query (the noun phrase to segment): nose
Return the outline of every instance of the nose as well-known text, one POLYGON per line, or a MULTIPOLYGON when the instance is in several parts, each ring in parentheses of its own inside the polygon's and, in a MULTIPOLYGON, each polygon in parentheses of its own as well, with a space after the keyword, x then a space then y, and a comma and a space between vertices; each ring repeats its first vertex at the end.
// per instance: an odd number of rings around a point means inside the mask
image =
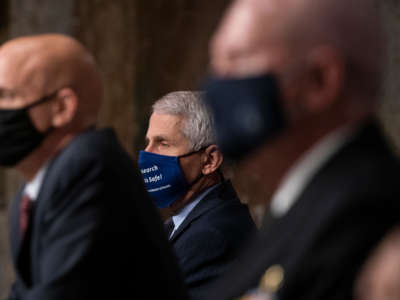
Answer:
POLYGON ((154 152, 154 147, 152 142, 149 142, 145 148, 144 150, 147 152, 154 152))

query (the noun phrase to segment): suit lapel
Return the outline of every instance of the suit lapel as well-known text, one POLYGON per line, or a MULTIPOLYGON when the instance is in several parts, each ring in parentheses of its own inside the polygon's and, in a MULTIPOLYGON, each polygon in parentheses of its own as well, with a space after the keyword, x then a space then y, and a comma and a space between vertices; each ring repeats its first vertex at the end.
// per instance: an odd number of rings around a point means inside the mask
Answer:
MULTIPOLYGON (((264 221, 265 227, 278 220, 283 218, 290 213, 291 210, 297 210, 296 207, 312 199, 317 198, 310 195, 314 195, 321 190, 319 186, 324 185, 324 181, 329 186, 333 183, 331 178, 335 178, 332 173, 336 174, 342 172, 342 169, 334 170, 335 167, 339 166, 346 165, 352 161, 354 157, 361 155, 365 156, 368 152, 373 151, 384 152, 388 155, 390 155, 390 151, 387 147, 387 142, 377 121, 373 119, 368 121, 354 133, 354 135, 327 160, 312 177, 303 190, 291 208, 283 216, 272 218, 272 223, 267 217, 264 221), (316 190, 315 187, 319 187, 316 190)), ((337 175, 338 178, 342 176, 337 175)))
POLYGON ((184 221, 179 227, 173 234, 170 238, 171 243, 172 242, 176 241, 181 234, 189 228, 191 223, 216 206, 222 201, 227 198, 236 195, 234 191, 230 181, 225 181, 213 190, 206 195, 194 208, 189 214, 184 221))
POLYGON ((30 286, 31 280, 31 271, 30 264, 31 260, 30 253, 30 244, 32 225, 32 214, 30 217, 29 223, 24 239, 21 240, 20 231, 19 217, 20 212, 19 209, 22 198, 24 188, 21 188, 14 200, 12 206, 10 224, 10 242, 13 261, 17 275, 23 281, 24 285, 30 286))
MULTIPOLYGON (((342 187, 333 198, 325 194, 331 190, 335 183, 343 177, 344 167, 350 165, 354 161, 358 159, 369 161, 369 157, 379 157, 391 155, 384 136, 376 122, 368 122, 336 153, 331 157, 313 177, 307 185, 294 204, 285 215, 278 218, 274 218, 269 224, 267 219, 262 227, 263 241, 276 241, 272 245, 267 247, 273 252, 284 244, 284 247, 290 247, 287 242, 292 240, 296 233, 304 224, 304 220, 309 219, 313 211, 318 211, 312 217, 315 224, 322 224, 328 216, 347 204, 345 195, 349 193, 349 187, 342 187), (338 200, 343 198, 343 202, 338 200)), ((296 261, 295 255, 292 255, 291 261, 296 261)), ((300 248, 295 252, 298 254, 302 252, 300 248)), ((312 234, 311 230, 307 230, 307 234, 312 234)))
POLYGON ((12 204, 10 223, 10 241, 13 259, 15 267, 20 276, 24 281, 25 284, 29 284, 32 278, 31 269, 32 269, 31 264, 35 263, 35 259, 31 257, 32 253, 31 251, 33 246, 32 240, 33 242, 34 231, 36 228, 35 224, 39 224, 39 217, 37 212, 38 208, 38 203, 42 204, 46 202, 44 198, 48 199, 42 194, 46 194, 46 188, 44 188, 46 181, 49 176, 49 171, 52 164, 51 162, 50 164, 44 178, 38 195, 36 201, 32 204, 28 228, 25 236, 22 241, 20 236, 19 215, 19 208, 25 187, 25 185, 20 189, 12 204))

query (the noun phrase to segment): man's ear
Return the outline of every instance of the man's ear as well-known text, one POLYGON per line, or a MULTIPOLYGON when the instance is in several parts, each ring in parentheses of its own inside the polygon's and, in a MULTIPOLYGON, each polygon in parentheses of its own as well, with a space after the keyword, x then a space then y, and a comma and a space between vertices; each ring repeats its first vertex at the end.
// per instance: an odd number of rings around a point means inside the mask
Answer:
POLYGON ((52 116, 53 114, 52 124, 54 128, 62 127, 66 125, 71 122, 74 117, 75 117, 78 105, 78 97, 74 91, 70 88, 64 88, 59 90, 56 97, 57 97, 52 106, 52 116))
POLYGON ((329 109, 340 98, 340 94, 343 92, 345 79, 345 64, 343 58, 333 48, 323 46, 312 50, 309 55, 307 61, 308 63, 306 83, 306 95, 305 95, 307 110, 312 113, 317 113, 329 109))
POLYGON ((223 156, 217 145, 213 144, 212 144, 205 149, 203 155, 202 154, 203 163, 202 172, 204 175, 208 175, 216 171, 221 165, 223 161, 223 156))

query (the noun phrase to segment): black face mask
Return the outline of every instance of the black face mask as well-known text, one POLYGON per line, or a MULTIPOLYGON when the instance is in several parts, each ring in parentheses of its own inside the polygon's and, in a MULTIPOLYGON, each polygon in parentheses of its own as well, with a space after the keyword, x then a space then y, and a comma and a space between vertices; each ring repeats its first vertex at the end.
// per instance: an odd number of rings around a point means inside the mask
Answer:
POLYGON ((217 138, 221 150, 225 157, 232 160, 238 160, 247 154, 275 136, 285 127, 285 120, 283 111, 280 102, 280 94, 277 80, 273 75, 268 74, 256 77, 251 77, 240 79, 231 79, 211 78, 207 80, 205 85, 206 95, 206 102, 214 116, 217 138))
POLYGON ((57 92, 44 97, 23 108, 15 109, 0 109, 0 141, 1 145, 0 150, 0 166, 9 167, 15 166, 17 164, 41 144, 44 139, 51 130, 51 128, 43 133, 38 131, 34 125, 29 115, 29 109, 52 99, 56 96, 57 92))

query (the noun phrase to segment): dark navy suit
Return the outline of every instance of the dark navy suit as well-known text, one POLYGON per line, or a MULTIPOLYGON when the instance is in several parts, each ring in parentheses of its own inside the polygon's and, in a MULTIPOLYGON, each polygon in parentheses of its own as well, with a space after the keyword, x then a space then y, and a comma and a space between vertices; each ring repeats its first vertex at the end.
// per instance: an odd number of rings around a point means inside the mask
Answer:
POLYGON ((19 233, 19 224, 18 209, 21 196, 16 198, 12 206, 10 231, 12 254, 16 272, 16 281, 11 291, 10 300, 75 300, 128 299, 185 299, 185 292, 177 264, 164 233, 158 213, 148 197, 138 171, 127 154, 123 151, 112 130, 90 130, 78 136, 50 163, 37 199, 26 237, 21 241, 19 233))
POLYGON ((249 213, 247 206, 241 204, 230 182, 225 181, 204 197, 194 208, 183 222, 173 234, 170 241, 173 245, 186 281, 192 299, 209 299, 208 288, 217 279, 226 272, 226 271, 237 258, 242 245, 248 240, 255 230, 255 226, 249 213))
POLYGON ((240 261, 221 282, 217 283, 210 299, 222 300, 234 299, 259 286, 260 280, 266 270, 274 265, 280 265, 284 271, 284 278, 278 293, 278 300, 338 300, 353 299, 353 286, 361 267, 371 250, 392 226, 399 220, 400 202, 400 166, 398 160, 393 154, 376 123, 372 121, 365 126, 317 172, 295 203, 285 215, 269 222, 269 226, 262 228, 259 235, 252 242, 240 261))

